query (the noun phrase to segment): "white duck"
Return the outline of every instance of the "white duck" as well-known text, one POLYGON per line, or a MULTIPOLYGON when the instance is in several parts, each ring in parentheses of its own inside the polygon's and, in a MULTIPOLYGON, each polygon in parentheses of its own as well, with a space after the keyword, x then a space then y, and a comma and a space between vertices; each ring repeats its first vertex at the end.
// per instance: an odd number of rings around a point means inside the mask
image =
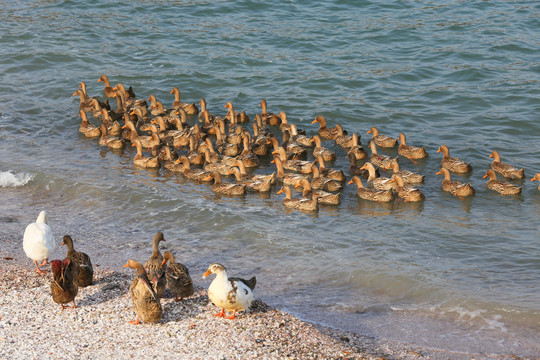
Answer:
POLYGON ((212 273, 216 274, 216 278, 213 280, 208 289, 208 298, 218 307, 222 308, 221 312, 214 315, 220 317, 224 317, 228 319, 235 319, 236 311, 243 311, 248 309, 253 299, 253 290, 256 284, 256 280, 255 276, 248 280, 234 277, 228 278, 226 270, 224 266, 214 262, 203 275, 203 279, 212 273), (232 315, 226 317, 225 310, 233 311, 232 315))
POLYGON ((27 256, 34 261, 38 273, 45 274, 46 272, 40 269, 39 266, 43 266, 47 264, 51 252, 55 249, 56 245, 51 229, 47 223, 47 211, 41 211, 36 221, 36 222, 29 224, 26 228, 24 233, 23 248, 27 256), (38 261, 42 261, 44 262, 38 265, 38 261))

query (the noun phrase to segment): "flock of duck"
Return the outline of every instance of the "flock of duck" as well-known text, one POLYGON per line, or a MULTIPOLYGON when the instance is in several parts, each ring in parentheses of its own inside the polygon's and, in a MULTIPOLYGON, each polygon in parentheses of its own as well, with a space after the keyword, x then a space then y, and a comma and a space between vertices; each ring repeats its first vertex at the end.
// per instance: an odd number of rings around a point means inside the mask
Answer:
MULTIPOLYGON (((161 319, 163 312, 160 300, 167 286, 174 295, 176 301, 180 301, 185 297, 189 297, 194 293, 193 284, 188 268, 183 264, 176 262, 173 254, 167 250, 162 256, 158 246, 161 241, 166 241, 162 232, 157 232, 153 239, 153 253, 144 265, 130 258, 124 266, 137 270, 129 289, 137 319, 128 323, 138 325, 142 319, 144 323, 155 323, 161 319)), ((92 286, 94 273, 91 259, 86 253, 75 251, 72 238, 68 235, 64 235, 62 245, 67 245, 67 253, 64 260, 51 260, 50 265, 52 277, 50 283, 50 287, 53 301, 59 304, 64 310, 71 301, 76 308, 75 299, 80 287, 92 286)), ((255 276, 248 280, 235 277, 228 277, 225 266, 214 262, 202 276, 217 275, 208 288, 208 297, 214 304, 223 310, 215 316, 235 319, 236 311, 243 311, 248 309, 253 299, 253 293, 256 283, 255 276), (232 315, 227 315, 225 310, 232 311, 232 315)), ((25 230, 23 240, 23 248, 27 256, 34 261, 38 273, 47 274, 39 267, 46 265, 50 255, 57 245, 48 222, 47 211, 41 211, 36 221, 28 225, 25 230)))
MULTIPOLYGON (((153 169, 163 166, 167 170, 200 182, 212 182, 211 191, 226 195, 242 195, 249 191, 269 192, 275 184, 281 184, 278 194, 285 193, 284 206, 307 211, 317 211, 320 205, 338 205, 347 178, 343 170, 326 167, 338 158, 336 152, 324 146, 323 141, 333 140, 346 153, 350 163, 348 184, 356 183, 358 197, 366 200, 382 202, 393 201, 396 196, 407 201, 421 201, 426 198, 418 187, 424 180, 424 176, 400 168, 399 156, 415 161, 428 156, 425 147, 408 146, 405 134, 401 133, 398 140, 382 134, 374 126, 367 133, 373 135, 369 142, 370 154, 362 147, 358 133, 350 135, 338 124, 328 128, 325 116, 319 115, 311 122, 319 124, 318 133, 309 136, 288 120, 284 111, 277 114, 269 112, 264 98, 260 103, 262 110, 251 123, 245 111, 237 112, 230 101, 225 104, 226 114, 221 116, 209 112, 205 99, 198 104, 181 102, 179 89, 175 87, 169 92, 175 96, 169 109, 152 94, 146 99, 137 99, 131 87, 127 90, 121 82, 112 87, 107 76, 103 75, 97 80, 104 83, 104 95, 116 99, 116 109, 112 109, 108 99, 104 102, 98 97, 87 96, 85 82, 80 82, 80 88, 72 95, 80 97, 80 115, 82 119, 79 131, 87 137, 99 137, 99 144, 114 149, 124 148, 128 144, 137 148, 133 161, 136 166, 153 169), (399 155, 394 158, 378 153, 378 148, 396 148, 399 155), (275 166, 275 172, 254 175, 254 169, 275 166), (100 126, 90 124, 87 113, 100 120, 100 126), (293 198, 292 187, 302 191, 301 198, 293 198), (379 176, 381 171, 390 172, 390 177, 379 176)), ((474 195, 475 191, 470 182, 464 183, 451 179, 451 173, 469 174, 473 166, 459 158, 450 156, 450 149, 442 144, 437 152, 442 153, 441 168, 437 174, 443 175, 442 190, 461 198, 474 195)), ((488 188, 504 195, 520 195, 522 187, 510 182, 498 179, 496 172, 508 179, 524 179, 524 169, 502 162, 498 151, 493 151, 489 157, 494 159, 486 175, 488 188)), ((540 172, 531 181, 540 180, 540 172)))

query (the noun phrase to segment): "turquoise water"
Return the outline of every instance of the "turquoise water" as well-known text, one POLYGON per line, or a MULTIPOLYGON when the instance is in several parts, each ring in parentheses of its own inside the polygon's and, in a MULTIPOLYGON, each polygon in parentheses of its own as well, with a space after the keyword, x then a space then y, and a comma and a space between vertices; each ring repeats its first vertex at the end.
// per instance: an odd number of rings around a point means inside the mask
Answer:
MULTIPOLYGON (((524 181, 521 197, 501 197, 486 189, 483 176, 491 161, 488 154, 498 149, 504 161, 525 167, 528 180, 539 171, 540 55, 540 6, 535 2, 404 2, 332 1, 321 4, 282 1, 262 4, 250 1, 188 2, 179 1, 125 2, 100 0, 95 2, 51 1, 7 2, 0 11, 0 192, 0 235, 19 234, 43 207, 49 210, 52 228, 57 237, 69 232, 101 264, 120 266, 130 257, 143 260, 151 253, 149 244, 155 231, 162 230, 168 240, 164 247, 178 254, 195 274, 202 274, 211 262, 221 262, 237 275, 258 275, 257 297, 308 320, 397 341, 467 353, 539 356, 540 308, 540 246, 539 237, 540 193, 533 182, 524 181), (271 112, 286 111, 289 120, 313 135, 318 128, 310 122, 322 113, 331 125, 339 123, 350 132, 359 132, 365 146, 370 126, 377 126, 382 133, 395 137, 403 131, 410 145, 426 145, 430 158, 416 164, 400 158, 401 167, 425 174, 425 203, 372 204, 356 199, 354 186, 346 186, 339 208, 322 208, 317 215, 286 211, 274 190, 268 198, 250 194, 241 200, 215 196, 207 185, 197 184, 162 170, 156 173, 133 168, 131 148, 122 153, 108 151, 78 134, 78 98, 72 96, 80 81, 86 81, 89 94, 103 96, 99 76, 107 73, 113 85, 119 82, 132 86, 140 99, 154 93, 167 106, 172 105, 171 87, 179 86, 184 101, 197 102, 204 96, 212 113, 224 114, 223 105, 228 101, 254 118, 264 97, 271 112), (478 192, 473 199, 460 200, 441 192, 438 172, 441 156, 435 152, 441 144, 448 144, 452 155, 466 159, 475 167, 469 179, 478 192)), ((344 152, 328 141, 324 145, 337 151, 339 158, 333 166, 349 169, 344 152)), ((272 171, 265 165, 259 171, 272 171)))

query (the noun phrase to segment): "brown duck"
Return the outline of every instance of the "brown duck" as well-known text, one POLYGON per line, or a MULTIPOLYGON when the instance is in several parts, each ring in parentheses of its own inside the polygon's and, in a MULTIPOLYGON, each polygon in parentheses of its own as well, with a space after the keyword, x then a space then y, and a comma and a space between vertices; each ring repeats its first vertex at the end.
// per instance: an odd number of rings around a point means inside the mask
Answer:
POLYGON ((304 211, 318 211, 319 207, 318 206, 318 200, 315 194, 311 199, 307 198, 302 198, 298 199, 292 198, 292 189, 288 186, 284 185, 277 193, 278 194, 285 193, 285 198, 283 201, 283 205, 286 207, 304 211))
POLYGON ((310 183, 307 179, 302 179, 295 187, 303 187, 302 198, 312 199, 314 194, 319 204, 328 205, 339 205, 340 201, 341 193, 332 193, 321 190, 313 190, 310 183))
POLYGON ((437 151, 438 152, 442 152, 443 158, 441 161, 442 167, 447 169, 450 171, 457 173, 467 173, 473 170, 471 165, 456 157, 450 157, 450 153, 448 147, 445 145, 441 145, 437 151))
POLYGON ((348 184, 355 183, 358 187, 357 191, 357 195, 361 198, 365 200, 373 201, 378 202, 389 202, 394 200, 394 196, 392 190, 380 190, 373 188, 365 188, 359 176, 353 176, 348 184))
POLYGON ((209 181, 214 180, 214 183, 211 188, 212 191, 219 194, 233 196, 240 195, 244 195, 246 191, 246 186, 247 185, 243 184, 223 183, 220 173, 216 171, 212 171, 203 181, 209 181))
MULTIPOLYGON (((535 180, 540 182, 540 173, 536 173, 535 176, 529 181, 535 181, 535 180)), ((538 187, 538 190, 540 190, 540 184, 538 187)))
MULTIPOLYGON (((276 155, 271 162, 275 164, 277 169, 276 178, 284 185, 291 186, 295 186, 303 179, 309 179, 310 176, 307 174, 297 174, 285 173, 283 168, 281 159, 276 155)), ((309 169, 310 173, 311 173, 311 168, 309 169)))
POLYGON ((152 287, 158 296, 161 298, 166 285, 166 280, 165 275, 166 265, 162 265, 163 257, 159 250, 159 243, 162 241, 166 241, 162 232, 158 231, 154 236, 153 241, 153 251, 151 257, 145 262, 144 266, 152 287))
POLYGON ((171 252, 167 251, 163 253, 163 259, 162 266, 166 264, 169 261, 166 272, 166 279, 167 287, 172 291, 175 296, 175 301, 179 301, 186 297, 190 296, 194 293, 193 282, 189 274, 189 270, 184 264, 176 262, 174 256, 171 252))
POLYGON ((51 294, 52 292, 53 301, 61 305, 62 309, 67 308, 66 303, 73 302, 72 308, 76 308, 75 298, 78 293, 78 270, 79 268, 76 263, 69 258, 65 258, 63 261, 59 260, 54 260, 50 262, 52 276, 52 280, 50 284, 51 294))
POLYGON ((517 195, 521 194, 522 188, 504 181, 497 180, 496 173, 490 168, 482 178, 489 178, 487 185, 488 189, 495 191, 503 195, 517 195))
POLYGON ((393 172, 391 177, 395 177, 397 175, 401 176, 406 185, 417 185, 423 183, 425 176, 412 172, 408 170, 400 170, 400 166, 397 159, 393 159, 390 166, 393 172))
POLYGON ((158 296, 150 283, 146 272, 143 266, 138 262, 130 258, 124 267, 129 267, 136 270, 136 274, 130 286, 130 293, 133 304, 133 308, 137 316, 136 320, 127 323, 137 325, 141 322, 156 323, 162 318, 162 307, 158 296))
POLYGON ((82 110, 80 110, 79 115, 80 116, 82 120, 81 124, 79 128, 79 132, 83 134, 85 136, 90 138, 99 137, 101 136, 101 132, 100 127, 98 127, 89 123, 86 113, 82 110))
POLYGON ((367 153, 363 147, 359 142, 359 137, 357 133, 353 133, 352 138, 353 143, 349 150, 347 154, 348 156, 351 154, 354 156, 355 160, 359 160, 367 158, 367 153))
POLYGON ((425 147, 420 147, 410 146, 406 144, 406 138, 404 134, 400 132, 399 138, 400 144, 398 148, 398 154, 412 160, 426 158, 428 155, 426 151, 425 147))
POLYGON ((322 146, 322 142, 320 136, 315 134, 312 138, 313 143, 314 142, 315 146, 313 150, 313 156, 315 157, 319 156, 319 155, 323 157, 324 161, 335 161, 337 157, 336 153, 333 151, 327 148, 322 146))
POLYGON ((374 165, 382 168, 385 169, 390 167, 392 162, 394 159, 389 156, 383 155, 378 154, 376 145, 373 141, 369 141, 369 145, 372 153, 370 157, 370 162, 374 165))
POLYGON ((443 190, 449 192, 453 195, 459 197, 463 197, 472 196, 476 193, 470 182, 465 184, 457 181, 452 181, 449 170, 445 168, 441 168, 439 172, 435 174, 439 175, 443 174, 444 178, 441 185, 443 190))
POLYGON ((524 168, 519 169, 507 163, 502 163, 500 160, 500 156, 497 151, 493 151, 489 157, 494 159, 491 165, 492 169, 507 178, 514 179, 522 179, 525 177, 524 172, 524 168))
POLYGON ((319 115, 312 121, 312 125, 313 124, 317 122, 319 123, 318 135, 319 134, 321 138, 329 140, 333 140, 339 135, 338 130, 337 128, 328 128, 327 126, 327 122, 324 116, 320 115, 319 115))
POLYGON ((180 91, 178 87, 174 87, 171 91, 170 94, 174 94, 175 100, 174 100, 172 108, 175 109, 180 108, 184 110, 188 115, 195 115, 199 113, 199 110, 197 106, 193 103, 187 103, 181 102, 180 97, 180 91))
POLYGON ((93 268, 90 257, 86 253, 75 251, 72 238, 68 235, 65 235, 63 239, 62 245, 66 245, 68 249, 66 257, 72 260, 75 264, 79 266, 78 277, 78 286, 85 287, 93 284, 93 268))
POLYGON ((368 134, 372 134, 372 138, 371 141, 372 141, 377 145, 383 148, 392 148, 396 146, 398 142, 398 140, 391 137, 379 134, 379 131, 377 127, 371 127, 371 129, 366 133, 368 134))
POLYGON ((401 198, 406 202, 416 202, 424 200, 425 198, 424 194, 418 189, 411 186, 405 184, 401 176, 397 175, 391 181, 397 183, 397 195, 401 198))

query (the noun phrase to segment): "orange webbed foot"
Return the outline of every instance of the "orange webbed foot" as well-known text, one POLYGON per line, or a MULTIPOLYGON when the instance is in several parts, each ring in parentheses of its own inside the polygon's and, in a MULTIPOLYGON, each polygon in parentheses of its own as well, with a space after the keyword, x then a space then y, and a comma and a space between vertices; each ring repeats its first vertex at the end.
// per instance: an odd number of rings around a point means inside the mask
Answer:
POLYGON ((226 317, 225 310, 226 309, 222 309, 222 311, 220 313, 216 314, 214 314, 214 316, 219 317, 226 317))
POLYGON ((135 325, 139 325, 140 323, 139 316, 137 316, 136 320, 129 321, 128 324, 135 325))

